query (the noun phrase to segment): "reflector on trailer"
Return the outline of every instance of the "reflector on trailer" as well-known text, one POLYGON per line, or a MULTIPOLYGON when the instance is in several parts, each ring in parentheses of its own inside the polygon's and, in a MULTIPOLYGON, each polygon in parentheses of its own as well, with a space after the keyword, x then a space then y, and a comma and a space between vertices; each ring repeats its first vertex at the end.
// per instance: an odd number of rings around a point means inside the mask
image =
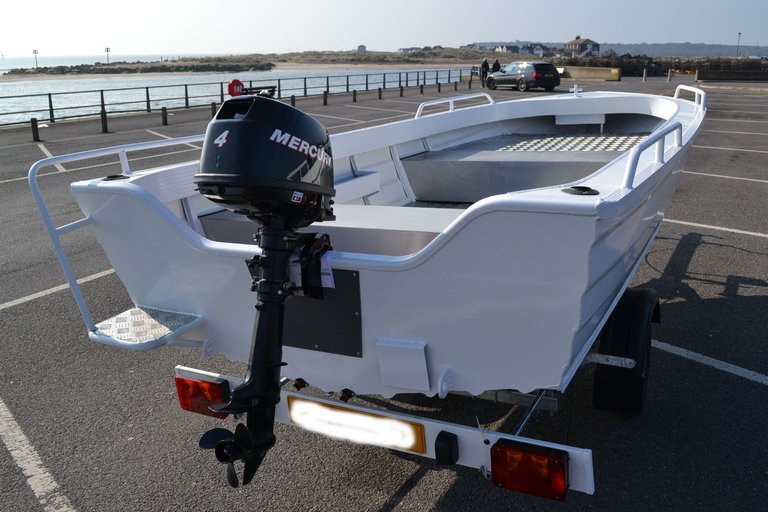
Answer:
POLYGON ((568 488, 568 452, 560 450, 514 441, 499 439, 491 449, 491 463, 492 481, 495 486, 561 501, 565 499, 568 488))
POLYGON ((229 401, 230 393, 229 384, 227 380, 223 379, 217 379, 210 381, 193 379, 182 377, 177 375, 175 378, 178 398, 182 409, 188 411, 223 419, 227 417, 227 413, 220 413, 209 410, 211 405, 226 403, 229 401))

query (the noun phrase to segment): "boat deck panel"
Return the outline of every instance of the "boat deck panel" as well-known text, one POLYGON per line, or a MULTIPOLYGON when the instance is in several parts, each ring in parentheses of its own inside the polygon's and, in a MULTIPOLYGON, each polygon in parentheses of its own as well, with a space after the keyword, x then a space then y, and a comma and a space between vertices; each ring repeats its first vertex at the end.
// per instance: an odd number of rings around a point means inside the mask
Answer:
POLYGON ((552 135, 507 135, 471 142, 452 148, 458 150, 468 150, 510 152, 597 152, 604 151, 609 152, 626 151, 647 137, 648 133, 634 134, 618 134, 604 133, 604 134, 552 135))
POLYGON ((619 156, 644 139, 648 134, 605 134, 505 135, 474 141, 438 151, 429 151, 403 159, 403 165, 417 200, 431 202, 471 203, 492 195, 529 189, 560 185, 578 180, 591 174, 619 156))

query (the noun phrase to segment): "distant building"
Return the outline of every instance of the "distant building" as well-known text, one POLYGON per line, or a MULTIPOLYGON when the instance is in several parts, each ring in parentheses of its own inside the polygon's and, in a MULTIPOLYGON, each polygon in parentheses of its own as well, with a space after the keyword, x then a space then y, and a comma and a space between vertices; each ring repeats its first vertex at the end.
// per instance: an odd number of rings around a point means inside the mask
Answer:
POLYGON ((521 41, 517 40, 517 44, 513 44, 509 42, 484 42, 480 43, 476 42, 460 47, 464 49, 475 49, 485 51, 489 50, 496 53, 517 54, 524 54, 533 55, 539 58, 551 55, 552 51, 548 47, 543 44, 535 44, 530 42, 521 44, 521 41))
POLYGON ((496 48, 501 45, 505 45, 508 43, 500 42, 476 42, 460 47, 463 49, 474 49, 484 51, 495 51, 496 48))
POLYGON ((577 36, 574 40, 565 43, 564 48, 564 53, 570 53, 572 57, 582 57, 589 56, 596 57, 600 55, 600 44, 588 38, 582 38, 581 36, 577 36))
POLYGON ((367 50, 366 46, 364 45, 358 45, 357 49, 357 53, 360 54, 365 54, 367 50))
POLYGON ((514 54, 519 52, 519 47, 516 45, 509 45, 503 44, 495 47, 494 52, 499 53, 510 53, 514 54))

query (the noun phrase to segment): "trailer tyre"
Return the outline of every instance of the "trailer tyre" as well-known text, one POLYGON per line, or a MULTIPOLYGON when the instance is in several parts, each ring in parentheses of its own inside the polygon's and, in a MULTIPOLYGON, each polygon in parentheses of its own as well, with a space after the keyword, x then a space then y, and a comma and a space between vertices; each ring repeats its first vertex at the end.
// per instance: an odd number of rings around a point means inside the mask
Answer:
POLYGON ((593 405, 596 409, 611 411, 630 416, 636 416, 641 412, 645 396, 649 372, 651 341, 651 323, 659 320, 658 300, 656 291, 651 289, 627 289, 600 333, 599 340, 599 353, 634 359, 636 363, 634 368, 623 368, 598 364, 594 374, 593 405))

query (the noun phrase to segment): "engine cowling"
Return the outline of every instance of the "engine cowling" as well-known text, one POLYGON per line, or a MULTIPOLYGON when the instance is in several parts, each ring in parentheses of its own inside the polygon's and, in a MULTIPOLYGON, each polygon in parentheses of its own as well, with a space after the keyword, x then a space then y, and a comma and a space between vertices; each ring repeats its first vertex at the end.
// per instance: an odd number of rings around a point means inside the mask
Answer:
POLYGON ((287 218, 290 226, 297 229, 315 222, 333 219, 331 198, 335 195, 330 137, 324 126, 307 114, 280 101, 263 96, 236 97, 225 102, 207 128, 198 174, 193 178, 200 192, 209 199, 229 209, 258 221, 277 216, 287 218))

